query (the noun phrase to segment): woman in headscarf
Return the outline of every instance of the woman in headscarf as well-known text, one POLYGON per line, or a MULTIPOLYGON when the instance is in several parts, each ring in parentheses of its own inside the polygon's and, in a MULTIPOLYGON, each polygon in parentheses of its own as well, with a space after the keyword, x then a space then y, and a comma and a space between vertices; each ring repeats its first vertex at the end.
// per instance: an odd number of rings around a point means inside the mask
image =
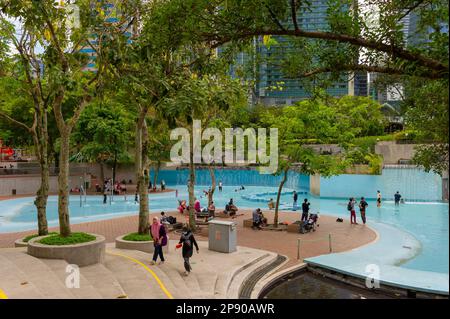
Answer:
POLYGON ((189 275, 189 274, 192 269, 190 265, 189 258, 192 257, 193 253, 193 246, 195 246, 197 253, 199 252, 199 248, 197 243, 192 232, 191 231, 187 226, 184 226, 183 229, 182 235, 181 235, 179 243, 177 246, 178 249, 182 244, 182 255, 184 260, 185 276, 189 275))
POLYGON ((156 217, 153 217, 153 221, 151 227, 151 235, 153 239, 154 245, 154 252, 153 259, 150 264, 153 265, 156 263, 157 259, 158 255, 159 256, 161 260, 159 264, 161 264, 165 261, 162 248, 166 245, 168 240, 165 228, 159 221, 158 217, 154 216, 156 217))

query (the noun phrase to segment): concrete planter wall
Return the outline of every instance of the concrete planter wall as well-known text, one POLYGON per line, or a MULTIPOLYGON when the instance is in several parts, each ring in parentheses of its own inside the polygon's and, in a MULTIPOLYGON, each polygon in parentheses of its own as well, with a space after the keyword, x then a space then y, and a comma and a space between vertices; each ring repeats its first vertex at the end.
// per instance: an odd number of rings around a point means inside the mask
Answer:
POLYGON ((96 237, 96 240, 89 242, 79 244, 55 246, 53 245, 45 245, 37 242, 41 239, 48 236, 43 236, 34 238, 29 241, 27 253, 37 258, 56 259, 63 259, 71 264, 75 264, 81 267, 103 262, 105 253, 105 239, 103 236, 95 234, 90 234, 96 237))
MULTIPOLYGON (((128 241, 123 239, 123 237, 127 235, 123 235, 118 237, 115 239, 115 247, 119 249, 123 249, 134 250, 142 251, 148 253, 153 254, 154 250, 154 246, 153 241, 128 241)), ((164 254, 169 253, 169 240, 167 244, 167 245, 163 246, 163 250, 164 254)))
POLYGON ((26 247, 28 246, 28 242, 24 242, 23 239, 25 238, 19 238, 21 239, 17 239, 14 243, 14 246, 17 247, 26 247))

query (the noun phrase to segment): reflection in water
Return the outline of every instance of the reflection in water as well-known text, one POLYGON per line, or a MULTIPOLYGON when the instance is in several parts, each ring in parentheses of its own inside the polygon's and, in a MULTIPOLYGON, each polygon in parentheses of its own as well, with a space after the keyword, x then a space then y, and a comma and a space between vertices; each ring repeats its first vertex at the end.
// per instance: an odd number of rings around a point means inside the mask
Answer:
POLYGON ((337 281, 318 276, 308 272, 300 275, 292 279, 288 279, 271 290, 264 298, 271 299, 369 299, 392 298, 388 296, 376 293, 372 291, 344 284, 337 281))

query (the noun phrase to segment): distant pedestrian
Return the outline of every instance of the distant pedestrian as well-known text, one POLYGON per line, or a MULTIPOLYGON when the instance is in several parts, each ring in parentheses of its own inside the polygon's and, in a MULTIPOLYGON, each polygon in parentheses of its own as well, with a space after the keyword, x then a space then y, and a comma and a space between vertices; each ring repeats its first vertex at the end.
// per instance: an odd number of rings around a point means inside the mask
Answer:
POLYGON ((402 196, 400 194, 398 190, 395 195, 394 193, 394 197, 395 205, 398 206, 399 206, 400 202, 402 196))
POLYGON ((159 217, 153 217, 153 221, 151 227, 150 232, 153 239, 154 247, 154 251, 153 258, 150 264, 153 265, 156 263, 158 256, 159 256, 161 260, 159 264, 163 264, 165 260, 164 258, 163 251, 163 247, 167 245, 168 240, 165 228, 165 226, 161 224, 158 218, 159 217))
POLYGON ((366 202, 364 197, 361 197, 361 200, 359 204, 360 211, 362 222, 363 220, 363 224, 366 224, 366 208, 368 207, 368 203, 366 202))
POLYGON ((270 211, 271 210, 274 209, 275 205, 275 204, 272 198, 271 198, 268 203, 268 207, 270 211))
POLYGON ((309 212, 310 206, 310 204, 307 199, 304 199, 304 202, 302 204, 302 212, 301 221, 307 221, 308 219, 309 212))
POLYGON ((223 185, 222 181, 219 181, 218 187, 220 192, 222 192, 223 185))
POLYGON ((162 180, 161 183, 161 191, 164 191, 166 187, 165 180, 162 180))
POLYGON ((199 253, 199 248, 194 236, 190 229, 186 226, 185 227, 184 225, 182 234, 180 238, 179 243, 176 248, 180 248, 182 245, 182 256, 184 260, 185 276, 189 275, 190 271, 192 270, 189 259, 192 257, 193 253, 193 247, 195 246, 197 253, 199 253))
POLYGON ((381 193, 378 189, 377 192, 377 207, 381 207, 381 202, 382 198, 381 193))
POLYGON ((356 202, 354 198, 350 198, 348 204, 347 208, 350 213, 350 218, 351 224, 357 224, 356 220, 356 216, 355 207, 354 207, 356 202))
POLYGON ((297 205, 298 195, 296 191, 294 191, 293 194, 293 210, 295 211, 297 209, 297 205))

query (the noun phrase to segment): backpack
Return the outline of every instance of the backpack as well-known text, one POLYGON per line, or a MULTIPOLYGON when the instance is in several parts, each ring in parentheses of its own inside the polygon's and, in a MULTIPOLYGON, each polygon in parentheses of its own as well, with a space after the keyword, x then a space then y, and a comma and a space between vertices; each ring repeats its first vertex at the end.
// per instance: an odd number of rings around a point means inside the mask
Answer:
POLYGON ((343 219, 341 218, 337 218, 336 222, 343 222, 343 219))

